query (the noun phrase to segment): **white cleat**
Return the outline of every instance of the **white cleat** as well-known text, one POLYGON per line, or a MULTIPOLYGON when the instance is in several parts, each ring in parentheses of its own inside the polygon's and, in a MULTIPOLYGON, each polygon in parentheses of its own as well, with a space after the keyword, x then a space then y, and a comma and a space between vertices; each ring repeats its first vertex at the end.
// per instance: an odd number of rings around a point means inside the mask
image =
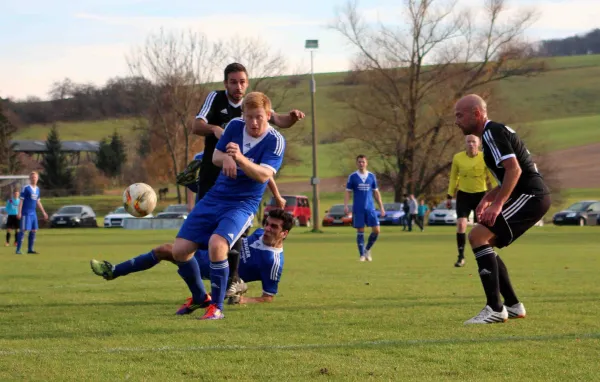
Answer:
POLYGON ((508 313, 506 308, 504 305, 501 312, 494 312, 490 306, 486 305, 478 315, 464 322, 465 325, 472 324, 483 324, 500 323, 508 321, 508 313))
POLYGON ((359 261, 361 262, 365 262, 366 260, 365 256, 360 256, 359 261))
POLYGON ((369 250, 368 249, 365 253, 366 260, 370 262, 372 261, 371 251, 369 250))
POLYGON ((519 303, 516 304, 510 307, 506 306, 506 311, 507 309, 509 319, 520 318, 525 318, 526 316, 526 312, 525 308, 523 304, 519 302, 519 303))

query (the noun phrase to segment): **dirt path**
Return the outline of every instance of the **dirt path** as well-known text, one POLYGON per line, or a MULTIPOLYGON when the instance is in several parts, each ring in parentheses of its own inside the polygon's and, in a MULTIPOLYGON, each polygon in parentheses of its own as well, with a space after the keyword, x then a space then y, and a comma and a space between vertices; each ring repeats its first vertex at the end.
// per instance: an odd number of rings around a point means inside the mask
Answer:
MULTIPOLYGON (((560 182, 563 188, 600 188, 600 143, 596 143, 588 145, 581 146, 549 153, 547 157, 550 161, 556 172, 554 175, 560 182)), ((281 193, 290 194, 310 192, 312 189, 308 179, 306 181, 277 184, 281 193)), ((346 177, 335 177, 337 178, 322 179, 320 186, 320 192, 343 192, 345 189, 346 177)))

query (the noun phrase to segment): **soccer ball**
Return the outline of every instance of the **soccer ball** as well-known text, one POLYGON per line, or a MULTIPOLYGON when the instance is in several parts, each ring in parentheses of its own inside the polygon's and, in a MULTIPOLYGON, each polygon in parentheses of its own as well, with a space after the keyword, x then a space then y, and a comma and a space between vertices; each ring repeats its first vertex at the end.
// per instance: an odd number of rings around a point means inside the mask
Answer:
POLYGON ((144 217, 153 212, 157 203, 157 197, 153 188, 144 183, 134 183, 126 188, 123 194, 123 205, 127 212, 135 217, 144 217))

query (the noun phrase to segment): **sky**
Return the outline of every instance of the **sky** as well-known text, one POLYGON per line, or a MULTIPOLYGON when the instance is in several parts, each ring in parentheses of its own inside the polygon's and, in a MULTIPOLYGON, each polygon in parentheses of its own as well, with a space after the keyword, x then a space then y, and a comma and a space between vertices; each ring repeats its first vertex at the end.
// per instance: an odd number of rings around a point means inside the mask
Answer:
MULTIPOLYGON (((336 12, 348 0, 304 0, 300 1, 264 0, 253 1, 151 0, 0 0, 0 96, 21 100, 32 95, 46 100, 52 83, 68 77, 76 83, 91 83, 97 86, 103 86, 108 79, 129 74, 126 57, 135 47, 142 46, 147 36, 163 27, 166 31, 188 29, 203 33, 210 41, 235 36, 258 37, 286 56, 290 70, 308 71, 310 67, 310 53, 304 49, 305 39, 318 39, 320 46, 314 57, 314 72, 349 71, 353 49, 339 33, 327 27, 335 18, 336 12)), ((527 32, 527 38, 532 41, 581 34, 600 26, 600 0, 507 0, 512 13, 521 7, 533 7, 540 13, 537 21, 527 32)), ((365 18, 371 22, 399 23, 403 0, 358 0, 358 6, 365 18)), ((483 1, 473 0, 458 0, 458 7, 480 8, 483 1)))

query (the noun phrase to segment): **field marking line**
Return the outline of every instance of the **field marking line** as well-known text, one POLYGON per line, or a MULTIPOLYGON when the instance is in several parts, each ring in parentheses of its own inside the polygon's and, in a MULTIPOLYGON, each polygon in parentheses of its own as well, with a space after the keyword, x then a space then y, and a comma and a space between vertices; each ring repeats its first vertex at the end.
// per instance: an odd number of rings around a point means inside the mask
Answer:
POLYGON ((457 344, 472 344, 493 342, 546 341, 573 339, 577 340, 584 339, 600 339, 600 333, 576 333, 572 334, 537 336, 515 336, 465 339, 458 338, 440 339, 389 340, 382 340, 325 344, 301 344, 279 345, 257 345, 253 346, 243 345, 190 346, 184 347, 173 346, 151 347, 124 347, 93 349, 22 349, 12 350, 0 349, 0 356, 36 354, 65 354, 69 353, 80 354, 124 353, 161 352, 231 351, 274 350, 304 350, 317 349, 392 346, 411 346, 457 344))

